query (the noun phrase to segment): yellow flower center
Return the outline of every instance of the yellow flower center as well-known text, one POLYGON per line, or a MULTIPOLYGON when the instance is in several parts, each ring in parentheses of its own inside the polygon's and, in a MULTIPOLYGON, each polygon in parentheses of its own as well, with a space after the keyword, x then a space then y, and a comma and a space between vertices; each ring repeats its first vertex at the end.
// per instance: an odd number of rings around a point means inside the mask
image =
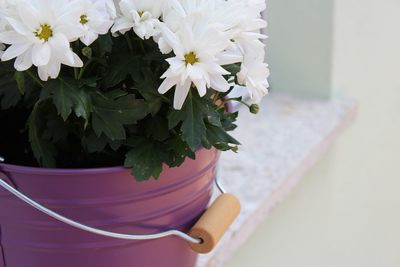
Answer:
POLYGON ((80 23, 83 25, 87 24, 89 21, 87 15, 84 14, 80 16, 80 23))
POLYGON ((137 12, 140 18, 141 17, 142 17, 144 13, 144 11, 139 11, 137 12))
POLYGON ((39 29, 35 32, 35 36, 40 39, 45 41, 46 43, 53 35, 53 31, 50 25, 46 24, 41 24, 39 29))
POLYGON ((194 52, 193 51, 188 53, 184 56, 186 64, 186 65, 190 64, 192 65, 198 62, 199 60, 194 52))

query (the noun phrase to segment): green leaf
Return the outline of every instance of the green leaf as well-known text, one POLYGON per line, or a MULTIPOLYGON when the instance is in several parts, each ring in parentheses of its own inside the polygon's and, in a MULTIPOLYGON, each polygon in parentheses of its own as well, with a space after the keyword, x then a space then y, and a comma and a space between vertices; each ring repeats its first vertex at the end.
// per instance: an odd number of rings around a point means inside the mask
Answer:
POLYGON ((109 145, 114 151, 118 150, 121 146, 122 145, 122 141, 113 141, 108 138, 104 135, 102 135, 99 137, 94 134, 93 132, 88 135, 84 136, 82 142, 84 146, 89 153, 102 152, 104 151, 107 145, 109 145))
POLYGON ((84 88, 82 87, 91 88, 96 88, 97 86, 97 82, 98 78, 96 77, 90 77, 88 78, 82 78, 76 81, 78 85, 79 88, 84 88))
POLYGON ((135 88, 146 101, 149 105, 150 111, 153 116, 158 113, 162 105, 162 103, 166 98, 158 93, 159 82, 158 84, 159 77, 156 77, 153 73, 149 71, 143 70, 143 75, 138 75, 132 76, 136 84, 135 88))
POLYGON ((186 118, 183 122, 181 129, 183 134, 182 133, 183 140, 185 140, 191 148, 193 150, 197 149, 200 146, 202 138, 205 133, 205 129, 206 129, 203 118, 201 113, 199 113, 196 107, 196 103, 189 99, 188 104, 185 109, 186 113, 186 118))
POLYGON ((170 167, 175 167, 179 166, 185 161, 186 157, 188 157, 192 159, 196 159, 196 154, 190 148, 187 144, 188 143, 184 142, 180 136, 177 135, 173 137, 173 138, 166 142, 167 149, 171 150, 170 151, 170 157, 168 161, 167 162, 170 167))
POLYGON ((226 65, 225 64, 224 69, 231 73, 229 74, 232 76, 236 76, 239 71, 240 73, 241 68, 241 64, 237 63, 234 64, 226 65))
POLYGON ((232 131, 236 129, 237 127, 237 125, 233 123, 235 123, 238 117, 239 112, 229 113, 231 112, 226 112, 223 110, 220 111, 221 121, 222 127, 227 131, 232 131))
POLYGON ((15 70, 10 62, 1 62, 0 65, 0 105, 2 109, 8 109, 17 105, 22 98, 22 96, 20 92, 17 84, 15 80, 15 70))
POLYGON ((240 145, 240 142, 238 141, 226 132, 223 128, 214 126, 215 125, 208 124, 207 127, 207 136, 210 142, 214 143, 213 144, 217 143, 222 142, 233 144, 240 145))
POLYGON ((150 140, 144 139, 139 145, 129 151, 126 155, 125 163, 125 167, 132 168, 132 174, 137 181, 144 181, 148 180, 152 177, 158 179, 161 173, 163 168, 159 153, 160 149, 158 145, 150 140))
POLYGON ((169 123, 169 128, 172 129, 179 125, 182 122, 180 129, 182 132, 182 139, 188 144, 190 148, 194 151, 201 145, 204 138, 206 134, 206 128, 204 120, 207 116, 206 109, 204 108, 205 102, 199 97, 197 93, 189 93, 188 97, 182 109, 178 110, 172 111, 168 117, 169 123))
POLYGON ((237 149, 237 145, 240 145, 240 142, 238 141, 226 132, 222 127, 218 127, 210 124, 207 124, 207 138, 208 142, 218 149, 223 151, 230 150, 236 151, 237 149), (231 145, 235 145, 236 146, 231 146, 231 145))
POLYGON ((57 113, 53 111, 54 107, 53 109, 49 109, 45 111, 48 113, 44 115, 45 127, 42 137, 47 140, 51 140, 52 144, 66 139, 69 133, 69 126, 61 117, 57 115, 57 113))
POLYGON ((21 95, 24 95, 26 90, 25 80, 24 73, 22 72, 16 71, 14 76, 17 83, 18 88, 21 95))
POLYGON ((104 79, 106 89, 107 88, 111 88, 126 80, 128 76, 137 74, 140 70, 142 66, 141 61, 141 57, 138 55, 134 55, 127 53, 128 49, 125 42, 121 42, 114 46, 109 58, 108 67, 105 74, 104 79))
POLYGON ((208 107, 210 108, 205 111, 206 115, 206 118, 209 124, 219 127, 222 127, 221 118, 218 112, 213 109, 211 108, 213 107, 208 107))
POLYGON ((36 159, 37 159, 41 166, 46 167, 50 167, 52 168, 56 166, 55 158, 54 157, 55 151, 55 147, 50 141, 46 140, 42 137, 41 130, 41 126, 43 122, 43 119, 41 115, 40 106, 42 102, 38 101, 28 119, 27 125, 29 130, 29 139, 31 146, 33 152, 36 159))
POLYGON ((21 99, 21 95, 16 85, 13 81, 3 82, 5 81, 0 81, 0 96, 1 102, 0 102, 2 110, 3 109, 8 109, 12 107, 16 106, 21 99))
POLYGON ((149 113, 147 105, 143 100, 136 99, 134 95, 129 95, 116 99, 109 99, 99 95, 93 95, 93 104, 92 125, 95 132, 99 137, 103 133, 112 140, 121 140, 126 139, 125 125, 136 124, 138 120, 140 120, 147 116, 149 113))
POLYGON ((111 99, 115 99, 128 95, 128 92, 126 90, 118 89, 114 89, 116 90, 109 91, 103 94, 108 98, 111 99))
POLYGON ((98 55, 99 57, 103 57, 106 53, 110 53, 112 50, 113 45, 113 41, 111 35, 109 34, 105 34, 107 35, 100 35, 98 39, 96 41, 94 45, 95 46, 97 47, 98 51, 98 55))
POLYGON ((91 110, 90 103, 90 99, 88 95, 83 90, 79 89, 78 84, 75 80, 69 79, 57 79, 55 80, 51 80, 47 82, 44 88, 53 95, 53 101, 58 111, 58 114, 66 121, 73 111, 77 117, 82 117, 88 122, 91 110))
POLYGON ((166 118, 164 116, 158 115, 159 116, 151 117, 145 121, 145 128, 147 137, 150 137, 158 141, 162 141, 166 140, 169 136, 168 122, 166 118))
POLYGON ((123 81, 127 78, 129 74, 136 72, 140 69, 140 65, 138 62, 139 57, 135 56, 125 55, 118 55, 112 58, 110 62, 110 66, 104 78, 106 88, 111 88, 115 86, 123 81))

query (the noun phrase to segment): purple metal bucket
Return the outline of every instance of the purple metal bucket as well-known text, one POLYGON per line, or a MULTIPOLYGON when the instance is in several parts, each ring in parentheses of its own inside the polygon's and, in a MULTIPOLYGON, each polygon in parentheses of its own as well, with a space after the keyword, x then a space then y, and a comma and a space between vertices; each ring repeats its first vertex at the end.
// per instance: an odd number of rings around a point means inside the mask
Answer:
MULTIPOLYGON (((198 150, 196 160, 188 160, 179 168, 165 168, 159 180, 139 183, 132 178, 129 170, 120 167, 110 168, 73 170, 30 168, 4 164, 0 164, 0 171, 10 179, 6 182, 14 184, 18 190, 38 202, 64 216, 96 228, 119 233, 132 234, 151 234, 173 229, 187 231, 201 215, 210 201, 219 153, 215 150, 198 150)), ((168 237, 160 239, 144 241, 134 241, 115 239, 86 232, 64 224, 34 209, 4 190, 0 188, 0 267, 194 267, 198 255, 191 250, 186 241, 177 237, 168 237)))

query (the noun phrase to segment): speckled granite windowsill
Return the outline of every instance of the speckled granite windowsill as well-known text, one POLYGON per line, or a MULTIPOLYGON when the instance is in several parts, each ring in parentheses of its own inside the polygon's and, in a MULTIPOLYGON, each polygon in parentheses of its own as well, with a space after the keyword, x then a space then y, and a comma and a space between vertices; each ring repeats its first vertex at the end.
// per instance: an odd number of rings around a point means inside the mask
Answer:
POLYGON ((330 101, 308 100, 277 94, 269 96, 263 104, 259 115, 255 116, 243 110, 239 120, 239 127, 234 135, 243 145, 239 154, 228 152, 223 154, 220 163, 221 168, 220 173, 222 183, 227 190, 240 198, 242 205, 242 213, 218 246, 211 254, 201 256, 197 267, 220 267, 266 218, 273 207, 285 197, 299 180, 314 164, 335 139, 353 120, 356 113, 357 105, 354 100, 342 97, 330 101))

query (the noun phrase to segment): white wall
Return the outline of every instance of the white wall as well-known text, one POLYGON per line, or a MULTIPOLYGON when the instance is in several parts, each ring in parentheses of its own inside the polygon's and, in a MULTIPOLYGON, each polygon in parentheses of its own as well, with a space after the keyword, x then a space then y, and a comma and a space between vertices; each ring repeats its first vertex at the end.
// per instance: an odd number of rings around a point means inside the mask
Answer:
POLYGON ((334 84, 340 93, 356 97, 360 103, 359 115, 355 124, 340 138, 335 146, 303 181, 287 201, 277 208, 269 219, 225 267, 347 267, 400 267, 400 20, 400 0, 336 0, 334 56, 334 84))

